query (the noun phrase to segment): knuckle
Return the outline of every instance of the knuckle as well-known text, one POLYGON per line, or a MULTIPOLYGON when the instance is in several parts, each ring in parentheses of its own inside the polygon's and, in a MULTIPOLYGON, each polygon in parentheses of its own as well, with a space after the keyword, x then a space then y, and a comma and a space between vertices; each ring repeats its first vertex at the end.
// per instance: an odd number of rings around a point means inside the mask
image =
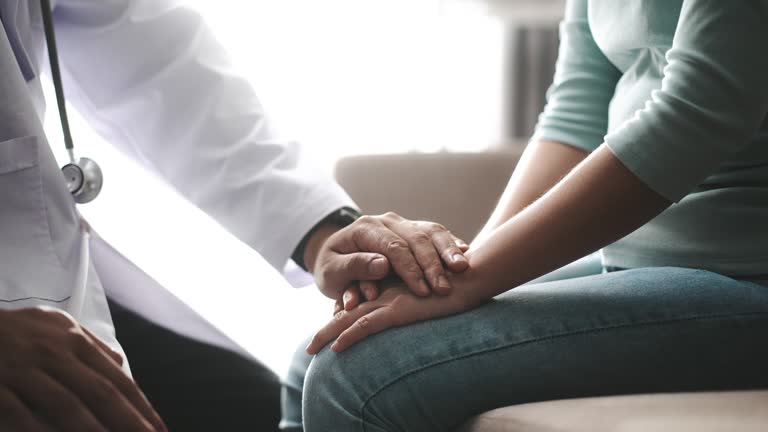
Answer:
POLYGON ((431 240, 430 236, 423 232, 417 232, 411 236, 411 238, 414 243, 415 244, 419 245, 423 245, 430 244, 431 240))
POLYGON ((366 239, 370 232, 371 227, 372 223, 365 223, 369 227, 358 229, 353 229, 349 235, 349 237, 354 244, 360 244, 364 243, 366 239))
POLYGON ((91 341, 85 334, 80 331, 73 329, 66 334, 65 339, 67 350, 77 356, 90 355, 97 349, 94 342, 91 341))
POLYGON ((369 225, 375 223, 376 220, 374 216, 368 215, 364 215, 360 217, 352 224, 358 224, 369 225))
POLYGON ((431 222, 429 224, 429 230, 434 233, 439 232, 443 232, 450 233, 450 231, 443 225, 439 223, 431 222))
POLYGON ((50 320, 54 322, 59 323, 74 324, 74 319, 66 312, 62 310, 55 308, 41 305, 33 308, 32 311, 35 315, 45 320, 50 320))
POLYGON ((443 256, 450 257, 454 255, 455 254, 461 254, 461 250, 457 246, 452 244, 444 248, 441 253, 443 256))
POLYGON ((66 335, 66 339, 69 346, 76 350, 82 350, 87 348, 91 346, 91 342, 84 332, 78 329, 70 329, 66 335))
POLYGON ((24 313, 36 318, 43 319, 47 319, 51 318, 53 314, 52 312, 52 308, 45 306, 38 306, 28 309, 21 309, 16 312, 20 313, 24 313))
POLYGON ((19 313, 23 314, 36 321, 46 322, 53 324, 61 324, 65 318, 64 316, 56 312, 56 310, 50 307, 44 306, 37 306, 32 308, 19 310, 19 313))
POLYGON ((442 263, 439 258, 435 257, 429 259, 425 264, 425 269, 429 272, 436 276, 437 276, 443 273, 442 263))
POLYGON ((401 218, 396 224, 406 229, 415 230, 421 229, 420 228, 420 224, 418 221, 414 221, 407 219, 401 218))
POLYGON ((396 239, 388 242, 385 248, 386 252, 390 254, 399 254, 409 250, 408 244, 404 240, 400 239, 396 239))
POLYGON ((370 318, 367 316, 361 316, 356 322, 357 327, 358 327, 366 331, 368 331, 370 328, 372 324, 370 318))
POLYGON ((383 218, 384 217, 391 220, 399 220, 403 218, 398 214, 392 211, 390 211, 383 214, 383 218))
POLYGON ((410 275, 416 278, 420 278, 423 274, 422 268, 417 264, 415 262, 414 264, 406 266, 405 270, 406 274, 410 275))

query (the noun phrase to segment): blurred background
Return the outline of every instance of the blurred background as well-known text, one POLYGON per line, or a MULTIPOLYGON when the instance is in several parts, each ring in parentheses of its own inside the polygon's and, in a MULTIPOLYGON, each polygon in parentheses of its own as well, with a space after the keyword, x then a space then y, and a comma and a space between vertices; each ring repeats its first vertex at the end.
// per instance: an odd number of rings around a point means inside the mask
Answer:
MULTIPOLYGON (((200 11, 243 75, 251 81, 269 115, 283 135, 301 142, 305 161, 330 174, 338 159, 353 155, 416 152, 479 152, 523 146, 543 105, 545 89, 551 82, 557 50, 557 24, 563 12, 563 0, 288 0, 221 1, 187 0, 188 5, 200 11)), ((289 289, 281 274, 268 268, 260 257, 179 196, 172 189, 111 148, 73 112, 73 131, 80 155, 97 159, 106 173, 105 187, 99 199, 80 209, 98 232, 131 260, 268 365, 281 373, 298 342, 331 316, 331 304, 312 289, 289 289), (221 300, 211 301, 213 290, 221 300)), ((50 84, 46 128, 54 149, 64 148, 50 84)), ((285 270, 293 286, 307 285, 311 281, 291 266, 285 270)), ((56 154, 64 162, 65 154, 56 154)))

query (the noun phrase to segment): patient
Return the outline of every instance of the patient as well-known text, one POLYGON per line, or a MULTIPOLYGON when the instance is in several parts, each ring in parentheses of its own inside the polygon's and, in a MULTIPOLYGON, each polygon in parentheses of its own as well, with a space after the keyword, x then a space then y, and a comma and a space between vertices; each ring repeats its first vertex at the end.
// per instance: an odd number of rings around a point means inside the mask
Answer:
POLYGON ((466 254, 471 266, 465 273, 451 275, 453 289, 448 294, 417 298, 395 280, 383 287, 379 298, 342 310, 312 338, 306 353, 298 353, 284 388, 285 413, 282 425, 285 430, 330 431, 451 431, 474 415, 497 407, 533 401, 626 393, 686 391, 768 387, 768 344, 768 143, 768 58, 763 51, 768 40, 768 1, 664 0, 617 2, 610 0, 570 0, 561 29, 561 46, 555 79, 537 129, 495 212, 466 254), (547 281, 521 285, 601 248, 603 273, 558 281, 556 270, 547 281))

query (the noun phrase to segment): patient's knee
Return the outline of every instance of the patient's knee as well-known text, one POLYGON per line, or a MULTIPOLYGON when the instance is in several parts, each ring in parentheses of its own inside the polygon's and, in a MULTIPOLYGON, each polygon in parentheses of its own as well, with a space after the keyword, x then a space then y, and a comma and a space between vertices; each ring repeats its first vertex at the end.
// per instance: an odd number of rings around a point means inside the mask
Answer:
MULTIPOLYGON (((304 349, 300 347, 293 356, 289 370, 282 382, 281 401, 281 405, 282 417, 280 425, 281 430, 290 431, 302 431, 302 394, 306 373, 312 359, 312 356, 306 353, 304 349)), ((306 346, 307 342, 300 346, 306 346)))
POLYGON ((316 355, 312 362, 305 379, 303 402, 303 414, 305 430, 309 432, 316 431, 345 431, 358 430, 360 423, 360 410, 364 402, 364 396, 363 392, 366 385, 366 362, 353 352, 335 353, 326 348, 316 355))

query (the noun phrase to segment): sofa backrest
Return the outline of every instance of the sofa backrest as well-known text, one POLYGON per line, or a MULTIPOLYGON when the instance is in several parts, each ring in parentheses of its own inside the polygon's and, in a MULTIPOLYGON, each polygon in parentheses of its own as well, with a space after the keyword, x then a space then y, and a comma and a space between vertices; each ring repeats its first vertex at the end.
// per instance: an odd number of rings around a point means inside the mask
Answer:
POLYGON ((370 155, 346 157, 338 161, 335 168, 335 178, 367 214, 376 214, 393 211, 409 219, 430 220, 442 223, 456 235, 468 242, 479 232, 498 200, 520 156, 520 151, 505 150, 476 153, 441 152, 437 153, 411 153, 388 155, 370 155))

